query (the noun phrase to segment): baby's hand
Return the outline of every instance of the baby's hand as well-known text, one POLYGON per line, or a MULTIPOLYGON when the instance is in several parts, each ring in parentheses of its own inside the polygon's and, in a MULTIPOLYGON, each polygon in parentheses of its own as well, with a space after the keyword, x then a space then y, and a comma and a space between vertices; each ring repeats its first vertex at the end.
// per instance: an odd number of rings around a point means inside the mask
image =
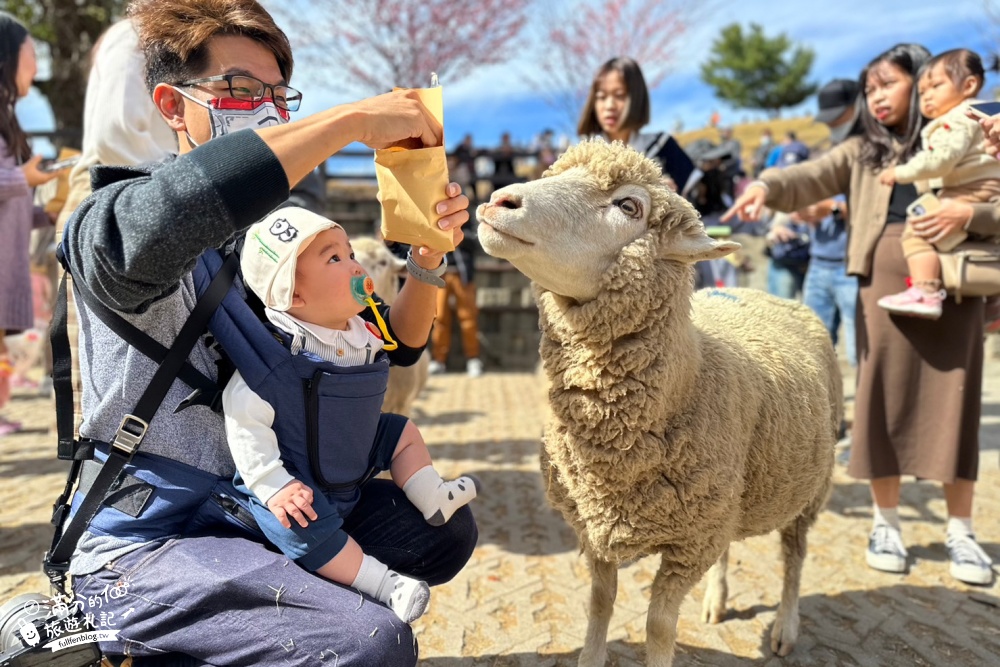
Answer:
POLYGON ((895 172, 895 167, 890 167, 883 171, 880 176, 880 181, 883 185, 892 186, 896 183, 895 172))
POLYGON ((301 527, 305 527, 309 524, 306 518, 315 521, 318 517, 311 506, 313 495, 311 488, 295 479, 284 486, 267 501, 267 506, 285 528, 291 528, 289 516, 293 517, 301 527))

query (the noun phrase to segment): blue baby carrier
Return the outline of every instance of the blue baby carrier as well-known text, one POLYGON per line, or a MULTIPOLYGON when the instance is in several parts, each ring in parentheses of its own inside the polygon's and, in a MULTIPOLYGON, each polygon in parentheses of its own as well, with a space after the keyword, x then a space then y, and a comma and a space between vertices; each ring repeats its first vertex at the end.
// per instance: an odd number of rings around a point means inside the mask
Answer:
MULTIPOLYGON (((290 351, 290 335, 262 322, 236 290, 230 290, 209 321, 208 328, 251 390, 274 407, 277 417, 273 425, 285 463, 295 478, 306 472, 319 490, 335 493, 345 501, 344 494, 356 498, 363 483, 377 472, 370 457, 388 378, 389 360, 385 351, 379 351, 372 364, 342 368, 305 351, 293 355, 290 351), (320 446, 321 434, 336 432, 337 438, 323 437, 324 446, 320 446), (307 448, 286 447, 283 443, 304 443, 307 448)), ((199 259, 193 274, 195 287, 200 296, 223 267, 224 260, 218 252, 207 252, 199 259)))
MULTIPOLYGON (((74 438, 71 360, 66 322, 66 280, 62 280, 52 325, 53 379, 56 397, 59 458, 72 461, 67 483, 55 504, 52 521, 55 528, 51 547, 42 564, 54 590, 64 595, 69 562, 78 541, 103 505, 110 505, 117 490, 129 484, 156 486, 161 479, 168 486, 173 473, 167 460, 163 469, 146 471, 148 479, 136 479, 122 472, 134 457, 153 418, 175 379, 185 382, 193 391, 175 410, 199 404, 221 411, 221 392, 236 368, 252 390, 274 407, 276 414, 292 415, 273 424, 288 472, 346 504, 356 501, 363 483, 376 473, 370 456, 388 377, 388 355, 382 350, 371 365, 341 368, 308 353, 291 354, 288 335, 265 323, 233 285, 239 263, 237 255, 210 249, 200 256, 192 273, 199 300, 171 347, 166 348, 103 305, 82 284, 76 284, 76 295, 103 322, 136 349, 160 365, 134 409, 125 417, 110 444, 74 438), (187 356, 207 328, 224 358, 216 381, 209 378, 188 363, 187 356), (94 459, 96 448, 106 460, 84 493, 77 494, 76 509, 68 526, 71 499, 80 482, 82 463, 94 459), (320 448, 321 435, 337 432, 336 446, 330 447, 328 437, 320 448), (282 443, 307 443, 306 449, 285 448, 282 443)), ((156 522, 158 496, 173 493, 177 503, 198 503, 198 498, 218 495, 210 475, 204 480, 187 478, 181 488, 157 489, 142 517, 156 522)), ((222 498, 221 505, 239 522, 256 531, 251 514, 230 498, 222 498)), ((60 262, 69 270, 59 248, 60 262)), ((131 524, 141 531, 141 522, 131 524)))

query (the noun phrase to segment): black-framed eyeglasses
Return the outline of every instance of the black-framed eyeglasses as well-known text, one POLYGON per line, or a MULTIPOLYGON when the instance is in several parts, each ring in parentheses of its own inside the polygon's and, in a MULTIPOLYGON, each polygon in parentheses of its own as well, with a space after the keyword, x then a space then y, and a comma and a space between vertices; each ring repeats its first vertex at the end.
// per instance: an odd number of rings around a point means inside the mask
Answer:
POLYGON ((276 106, 289 111, 297 111, 301 105, 302 92, 288 86, 279 84, 275 85, 265 83, 254 77, 236 74, 221 75, 183 81, 174 85, 185 86, 191 86, 200 84, 225 81, 228 85, 229 93, 235 99, 257 102, 263 99, 269 89, 276 106))

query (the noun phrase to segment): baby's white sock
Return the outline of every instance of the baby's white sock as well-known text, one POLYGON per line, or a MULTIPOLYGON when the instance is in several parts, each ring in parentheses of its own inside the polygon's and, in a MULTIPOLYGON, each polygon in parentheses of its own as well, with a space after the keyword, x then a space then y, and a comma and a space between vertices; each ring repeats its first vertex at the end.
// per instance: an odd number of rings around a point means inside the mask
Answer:
POLYGON ((958 537, 966 535, 973 535, 972 519, 971 517, 965 518, 950 516, 947 525, 947 535, 953 535, 958 537))
POLYGON ((900 529, 900 524, 898 512, 898 507, 888 508, 883 508, 873 504, 873 528, 882 525, 887 525, 898 530, 900 529))
POLYGON ((392 609, 403 622, 410 623, 420 617, 426 610, 429 599, 429 588, 427 583, 395 572, 376 559, 368 555, 364 555, 363 560, 352 586, 358 590, 375 598, 392 609))
POLYGON ((405 483, 402 488, 408 499, 420 511, 427 522, 435 527, 445 524, 458 509, 467 504, 477 496, 478 484, 474 477, 464 476, 446 483, 430 464, 415 472, 405 483))

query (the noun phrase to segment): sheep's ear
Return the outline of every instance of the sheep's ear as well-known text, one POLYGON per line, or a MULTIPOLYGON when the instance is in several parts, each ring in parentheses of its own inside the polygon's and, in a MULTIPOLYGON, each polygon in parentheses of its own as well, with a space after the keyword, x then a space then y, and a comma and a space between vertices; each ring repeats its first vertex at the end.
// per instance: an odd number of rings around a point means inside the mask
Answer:
POLYGON ((663 254, 666 258, 677 259, 691 263, 706 260, 716 259, 727 255, 740 249, 741 245, 735 242, 714 240, 701 229, 693 233, 683 233, 676 239, 672 239, 668 247, 664 248, 663 254))

